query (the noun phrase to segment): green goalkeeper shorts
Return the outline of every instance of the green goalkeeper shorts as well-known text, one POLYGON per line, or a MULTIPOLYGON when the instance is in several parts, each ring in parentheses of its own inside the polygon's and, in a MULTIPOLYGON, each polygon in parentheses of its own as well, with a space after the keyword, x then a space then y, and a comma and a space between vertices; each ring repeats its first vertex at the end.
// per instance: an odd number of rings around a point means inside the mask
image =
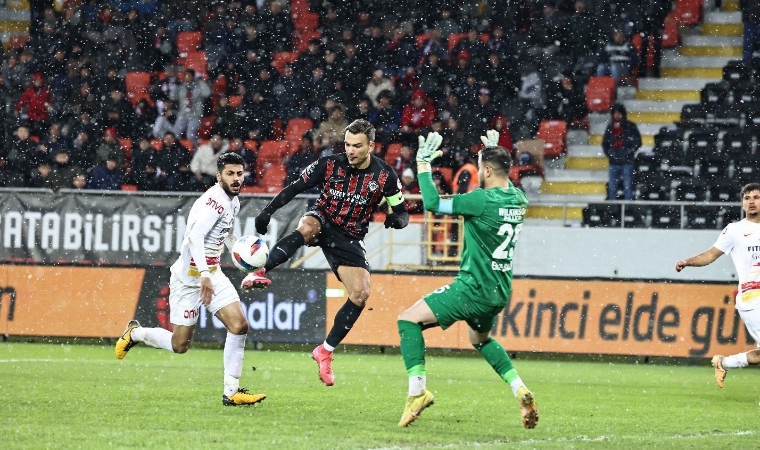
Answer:
POLYGON ((505 305, 489 305, 476 302, 471 299, 476 296, 470 287, 456 280, 450 284, 442 287, 426 295, 423 299, 431 309, 442 329, 446 329, 457 321, 464 320, 474 330, 480 333, 490 332, 496 320, 498 315, 505 305))

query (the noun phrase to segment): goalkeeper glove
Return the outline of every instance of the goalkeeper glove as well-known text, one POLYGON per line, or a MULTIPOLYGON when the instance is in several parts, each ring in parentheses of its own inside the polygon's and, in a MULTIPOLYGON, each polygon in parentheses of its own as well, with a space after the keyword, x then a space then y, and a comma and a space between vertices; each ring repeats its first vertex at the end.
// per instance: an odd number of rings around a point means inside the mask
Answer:
POLYGON ((430 163, 436 158, 440 157, 443 153, 438 149, 442 142, 442 138, 440 134, 436 132, 432 132, 427 135, 427 138, 419 135, 419 145, 416 159, 418 166, 418 172, 430 172, 430 163))
POLYGON ((486 132, 486 136, 481 136, 480 138, 486 148, 490 147, 494 147, 498 146, 499 135, 498 131, 494 130, 489 130, 486 132))

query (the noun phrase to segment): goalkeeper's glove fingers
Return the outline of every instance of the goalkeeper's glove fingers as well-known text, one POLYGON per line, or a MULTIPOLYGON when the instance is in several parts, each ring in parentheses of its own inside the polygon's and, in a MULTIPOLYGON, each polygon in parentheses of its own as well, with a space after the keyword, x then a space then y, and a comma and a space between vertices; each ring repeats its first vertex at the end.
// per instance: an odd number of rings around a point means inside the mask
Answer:
POLYGON ((486 147, 493 147, 498 146, 499 132, 495 130, 489 130, 486 132, 486 136, 481 136, 480 138, 483 143, 486 147))

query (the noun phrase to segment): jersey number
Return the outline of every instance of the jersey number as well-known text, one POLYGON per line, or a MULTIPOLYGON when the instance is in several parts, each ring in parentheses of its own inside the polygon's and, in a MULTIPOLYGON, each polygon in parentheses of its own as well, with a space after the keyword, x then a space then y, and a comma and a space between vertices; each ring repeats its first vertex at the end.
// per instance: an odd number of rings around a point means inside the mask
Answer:
POLYGON ((515 225, 508 223, 504 223, 499 229, 497 234, 500 236, 506 236, 503 242, 493 251, 492 256, 493 259, 504 260, 502 259, 512 258, 514 251, 514 246, 507 251, 507 247, 512 243, 516 242, 522 227, 522 223, 515 225))

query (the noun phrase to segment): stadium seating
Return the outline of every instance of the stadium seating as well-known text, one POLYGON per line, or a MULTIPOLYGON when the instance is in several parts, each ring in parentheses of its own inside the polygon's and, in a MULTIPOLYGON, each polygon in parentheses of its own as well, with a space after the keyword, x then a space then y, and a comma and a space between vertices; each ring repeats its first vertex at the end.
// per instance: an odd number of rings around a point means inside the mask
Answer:
POLYGON ((656 154, 652 152, 638 152, 634 157, 634 183, 637 184, 647 183, 654 177, 658 175, 661 162, 660 157, 656 154))
POLYGON ((668 14, 665 20, 663 34, 662 46, 665 48, 672 48, 678 46, 679 42, 677 13, 673 12, 668 14))
POLYGON ((10 50, 17 50, 23 48, 29 41, 29 35, 11 35, 8 40, 7 49, 10 50))
POLYGON ((678 23, 685 25, 698 25, 702 19, 702 12, 703 0, 677 0, 675 7, 675 17, 678 23))
POLYGON ((152 74, 149 72, 128 72, 125 77, 126 97, 132 104, 134 107, 140 99, 146 99, 151 105, 155 104, 149 93, 150 89, 150 79, 152 74))
POLYGON ((758 175, 760 175, 760 163, 756 155, 747 153, 737 158, 734 163, 734 169, 735 177, 739 184, 742 185, 752 182, 756 182, 759 180, 758 175))
POLYGON ((401 152, 402 144, 398 143, 392 143, 387 146, 385 157, 384 158, 386 162, 392 166, 395 164, 395 160, 401 156, 401 152))
POLYGON ((692 229, 716 229, 718 224, 719 208, 707 206, 685 206, 684 211, 685 215, 686 227, 692 229))
POLYGON ((201 31, 185 31, 177 33, 176 44, 177 52, 180 58, 184 58, 190 53, 198 52, 203 38, 201 31))
POLYGON ((243 101, 243 100, 242 96, 238 95, 232 95, 228 97, 228 106, 233 107, 231 108, 236 108, 242 105, 243 101))
POLYGON ((295 30, 298 33, 312 32, 317 30, 319 26, 319 15, 315 13, 309 12, 299 12, 291 16, 293 20, 295 30))
POLYGON ((318 31, 305 31, 300 33, 296 33, 293 39, 293 47, 297 53, 301 54, 307 50, 310 39, 320 39, 321 35, 318 31))
POLYGON ((201 120, 201 124, 198 131, 198 135, 199 139, 210 139, 212 129, 215 123, 215 117, 203 117, 201 120))
POLYGON ((621 215, 623 216, 623 228, 645 228, 647 225, 647 218, 649 214, 649 205, 632 205, 624 205, 621 215))
POLYGON ((287 173, 284 164, 271 164, 264 168, 261 176, 259 180, 259 185, 264 188, 266 193, 278 193, 283 187, 284 180, 287 178, 287 173))
POLYGON ((314 128, 314 124, 312 120, 307 118, 293 118, 288 121, 284 135, 285 140, 292 143, 296 143, 296 147, 299 144, 304 133, 314 128))
POLYGON ((651 209, 651 228, 676 229, 681 228, 681 217, 680 206, 668 205, 654 205, 651 209))
POLYGON ((278 52, 273 54, 272 66, 277 70, 279 74, 283 74, 285 64, 294 62, 298 59, 299 53, 295 52, 278 52))
POLYGON ((680 180, 675 189, 675 200, 679 201, 698 202, 707 200, 707 184, 699 179, 691 178, 685 178, 680 180))
POLYGON ((544 141, 544 156, 551 158, 558 157, 566 152, 566 144, 567 124, 565 121, 557 120, 545 120, 540 123, 536 138, 544 141))
POLYGON ((620 218, 620 206, 615 204, 599 203, 592 203, 582 209, 582 224, 591 227, 602 227, 615 226, 620 218))
MULTIPOLYGON (((466 39, 467 37, 467 33, 454 33, 449 36, 447 41, 449 54, 451 55, 454 49, 458 43, 461 39, 466 39)), ((452 55, 455 56, 457 55, 452 55)))
POLYGON ((639 187, 639 200, 650 201, 670 201, 670 180, 661 176, 655 176, 650 180, 652 181, 644 184, 639 187))
POLYGON ((585 102, 588 109, 593 112, 608 112, 614 103, 616 98, 616 90, 614 78, 609 76, 592 76, 589 80, 586 90, 585 102))
POLYGON ((185 70, 191 69, 202 74, 203 74, 204 78, 207 78, 207 60, 205 51, 201 51, 197 52, 188 53, 185 58, 180 58, 181 64, 185 70))
POLYGON ((257 158, 257 166, 256 170, 260 180, 266 168, 272 165, 282 164, 289 150, 289 143, 285 141, 278 141, 271 140, 267 141, 263 141, 258 149, 257 158))
POLYGON ((710 196, 710 202, 733 202, 738 201, 738 197, 740 190, 739 186, 730 179, 728 178, 717 178, 708 181, 710 196))

